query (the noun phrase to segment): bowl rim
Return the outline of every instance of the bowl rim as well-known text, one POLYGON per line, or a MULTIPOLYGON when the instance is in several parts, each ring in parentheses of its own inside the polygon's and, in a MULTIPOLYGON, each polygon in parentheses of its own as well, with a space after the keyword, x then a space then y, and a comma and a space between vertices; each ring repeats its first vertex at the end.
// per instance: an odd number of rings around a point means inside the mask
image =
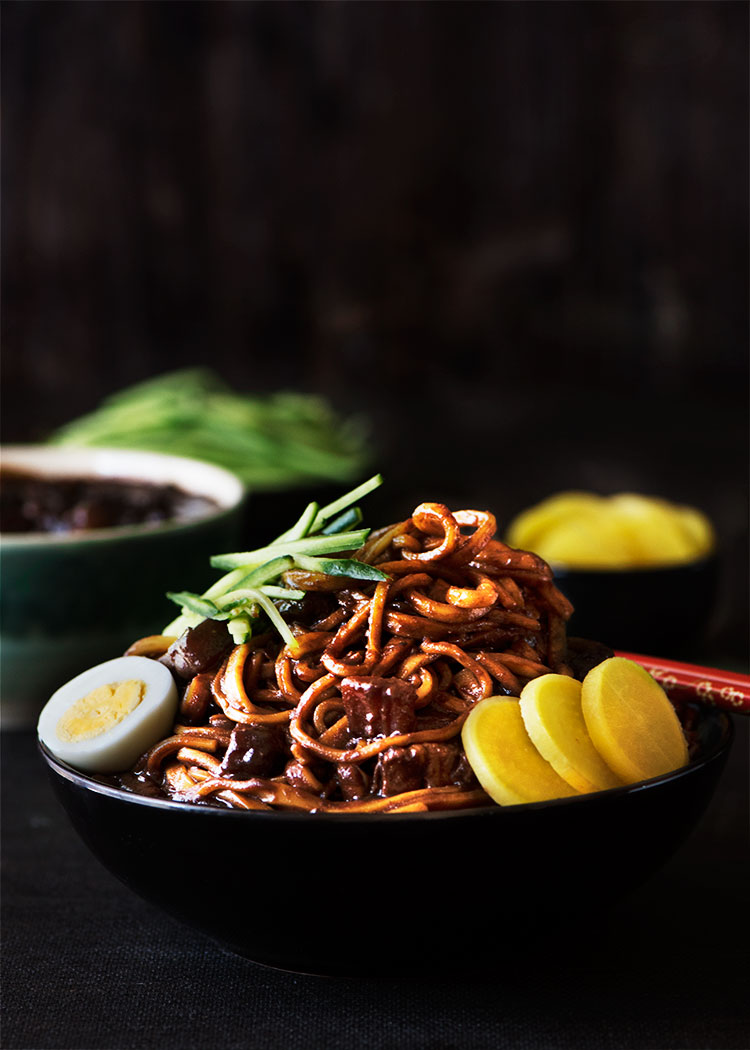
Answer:
POLYGON ((569 566, 560 563, 548 562, 556 580, 562 580, 573 577, 601 578, 614 576, 619 577, 644 575, 649 576, 660 574, 675 574, 679 572, 692 571, 704 568, 708 568, 717 563, 719 558, 719 551, 718 546, 698 557, 687 560, 645 565, 627 566, 590 567, 592 568, 569 566))
POLYGON ((734 724, 728 712, 697 702, 702 717, 714 720, 720 728, 720 736, 706 751, 683 767, 650 779, 599 791, 561 798, 503 806, 497 804, 415 813, 385 813, 307 812, 275 810, 245 810, 195 804, 143 795, 107 784, 75 769, 54 756, 37 736, 38 749, 49 770, 55 775, 87 791, 125 803, 148 808, 185 814, 207 814, 215 819, 246 820, 281 820, 287 822, 304 822, 363 823, 368 827, 374 822, 415 822, 458 819, 469 817, 476 819, 500 819, 501 814, 528 812, 594 804, 603 797, 616 798, 644 793, 693 775, 728 751, 734 736, 734 724))
POLYGON ((183 531, 221 520, 237 511, 248 494, 248 488, 239 476, 225 468, 204 460, 147 450, 104 447, 61 446, 38 444, 8 444, 0 446, 0 466, 22 468, 46 478, 57 478, 83 475, 98 478, 113 478, 175 485, 190 495, 204 496, 218 505, 204 513, 185 519, 173 519, 155 523, 129 524, 61 533, 49 532, 0 532, 0 544, 3 549, 54 548, 68 548, 183 531))

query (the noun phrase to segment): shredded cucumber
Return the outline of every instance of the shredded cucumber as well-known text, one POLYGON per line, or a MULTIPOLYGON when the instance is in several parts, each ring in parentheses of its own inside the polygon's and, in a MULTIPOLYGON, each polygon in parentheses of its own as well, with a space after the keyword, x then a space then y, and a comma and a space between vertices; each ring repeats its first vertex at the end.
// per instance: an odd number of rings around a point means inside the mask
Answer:
POLYGON ((166 635, 177 635, 206 619, 226 620, 233 639, 238 645, 248 639, 260 621, 265 621, 276 629, 288 645, 294 645, 294 636, 274 601, 292 602, 304 599, 304 590, 283 585, 283 575, 293 568, 333 576, 372 581, 387 579, 380 569, 356 558, 320 557, 360 549, 370 533, 368 528, 349 530, 349 524, 360 524, 362 513, 353 503, 382 484, 382 476, 376 475, 322 510, 316 503, 310 503, 295 524, 268 546, 251 551, 215 555, 211 559, 212 567, 230 570, 201 595, 185 592, 169 592, 168 597, 182 608, 180 615, 162 631, 166 635), (335 525, 340 531, 326 532, 327 521, 330 529, 335 525))
POLYGON ((293 540, 285 540, 254 551, 233 553, 213 556, 211 560, 212 567, 222 569, 233 569, 243 566, 262 565, 275 555, 295 557, 296 553, 314 555, 356 549, 362 546, 369 533, 367 528, 351 532, 325 536, 312 537, 308 536, 293 540))

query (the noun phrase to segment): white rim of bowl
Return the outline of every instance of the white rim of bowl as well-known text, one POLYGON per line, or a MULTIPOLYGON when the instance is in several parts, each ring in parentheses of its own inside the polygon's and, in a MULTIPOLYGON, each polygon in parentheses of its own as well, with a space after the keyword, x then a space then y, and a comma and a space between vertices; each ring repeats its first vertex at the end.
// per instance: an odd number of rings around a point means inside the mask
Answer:
POLYGON ((163 531, 189 528, 222 516, 236 509, 247 494, 247 488, 239 477, 225 468, 200 460, 156 452, 115 448, 29 445, 5 445, 0 448, 0 464, 4 468, 26 470, 44 478, 80 477, 111 478, 133 481, 145 481, 156 484, 173 484, 188 494, 208 498, 218 505, 206 513, 186 520, 172 520, 154 524, 127 525, 65 533, 30 532, 26 533, 0 533, 2 547, 69 544, 121 538, 131 535, 150 535, 163 531))

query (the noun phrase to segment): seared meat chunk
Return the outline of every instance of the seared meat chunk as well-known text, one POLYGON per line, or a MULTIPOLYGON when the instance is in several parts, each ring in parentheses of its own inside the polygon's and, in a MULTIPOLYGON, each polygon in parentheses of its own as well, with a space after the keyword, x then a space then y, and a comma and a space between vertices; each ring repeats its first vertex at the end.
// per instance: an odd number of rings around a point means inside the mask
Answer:
POLYGON ((230 741, 221 764, 221 775, 229 774, 240 779, 248 779, 256 777, 272 777, 282 772, 286 759, 286 740, 284 731, 277 726, 271 725, 252 725, 238 724, 232 731, 230 741))
POLYGON ((431 742, 403 747, 391 747, 379 755, 373 775, 373 793, 383 796, 389 796, 430 787, 439 787, 453 785, 468 787, 474 783, 474 776, 460 748, 454 741, 440 743, 431 742))
POLYGON ((351 801, 363 798, 368 794, 369 786, 367 776, 359 766, 351 763, 341 763, 336 768, 336 781, 344 800, 351 801))
POLYGON ((421 744, 408 747, 392 747, 379 754, 373 775, 373 792, 381 796, 390 796, 420 789, 424 786, 424 758, 421 744))
POLYGON ((348 676, 341 681, 341 694, 344 704, 351 738, 369 740, 384 736, 412 732, 416 726, 416 715, 415 710, 416 690, 410 683, 394 678, 389 679, 370 676, 348 676))
POLYGON ((161 659, 178 677, 188 679, 198 674, 215 669, 234 644, 225 623, 207 618, 196 626, 185 631, 169 648, 161 659))

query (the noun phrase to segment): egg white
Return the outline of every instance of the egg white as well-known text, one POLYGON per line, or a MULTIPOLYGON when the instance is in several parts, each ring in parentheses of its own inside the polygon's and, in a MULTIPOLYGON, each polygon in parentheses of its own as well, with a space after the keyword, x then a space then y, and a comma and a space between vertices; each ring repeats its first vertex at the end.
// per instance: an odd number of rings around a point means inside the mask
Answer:
POLYGON ((142 656, 122 656, 95 666, 83 672, 59 688, 51 697, 41 712, 37 726, 39 739, 54 756, 80 771, 104 773, 120 772, 130 768, 139 756, 171 730, 174 721, 178 700, 176 687, 169 669, 157 661, 142 656), (63 716, 75 703, 98 687, 130 680, 142 681, 145 685, 144 695, 139 704, 117 724, 89 739, 77 741, 64 741, 57 736, 57 726, 63 716))

